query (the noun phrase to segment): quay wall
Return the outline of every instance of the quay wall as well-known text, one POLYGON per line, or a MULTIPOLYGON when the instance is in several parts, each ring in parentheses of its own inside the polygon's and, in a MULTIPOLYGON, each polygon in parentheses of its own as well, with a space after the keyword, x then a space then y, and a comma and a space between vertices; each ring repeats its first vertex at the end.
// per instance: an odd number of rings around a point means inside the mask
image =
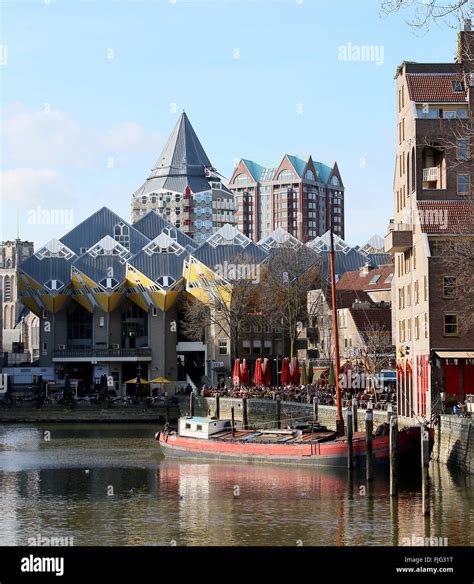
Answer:
POLYGON ((433 450, 433 459, 449 466, 470 474, 474 474, 474 420, 470 418, 462 418, 457 416, 447 415, 440 416, 440 423, 435 430, 435 442, 433 450))
MULTIPOLYGON (((260 425, 263 429, 277 428, 277 415, 278 407, 277 400, 247 399, 248 426, 260 425)), ((311 421, 313 417, 313 404, 281 401, 280 408, 282 426, 295 421, 311 421)), ((231 419, 231 407, 234 406, 234 415, 236 422, 243 422, 243 400, 239 398, 219 398, 220 417, 231 419)), ((194 414, 198 416, 216 416, 216 398, 194 396, 194 414)), ((318 405, 318 421, 332 430, 336 430, 336 407, 318 405)), ((386 411, 374 410, 374 428, 388 420, 388 415, 386 411)), ((365 431, 365 410, 358 409, 358 431, 365 431)), ((182 413, 189 413, 189 401, 181 403, 182 413)), ((399 417, 399 424, 413 423, 411 419, 399 417)), ((344 410, 343 415, 346 424, 346 414, 344 410)))
MULTIPOLYGON (((0 423, 39 423, 43 422, 52 423, 102 423, 106 422, 115 423, 153 423, 164 422, 166 418, 166 407, 153 407, 148 409, 141 405, 113 405, 109 408, 96 405, 78 405, 72 409, 65 406, 47 405, 40 408, 23 404, 10 407, 4 406, 0 408, 0 423)), ((169 404, 169 421, 177 421, 179 414, 179 406, 175 404, 169 404)))

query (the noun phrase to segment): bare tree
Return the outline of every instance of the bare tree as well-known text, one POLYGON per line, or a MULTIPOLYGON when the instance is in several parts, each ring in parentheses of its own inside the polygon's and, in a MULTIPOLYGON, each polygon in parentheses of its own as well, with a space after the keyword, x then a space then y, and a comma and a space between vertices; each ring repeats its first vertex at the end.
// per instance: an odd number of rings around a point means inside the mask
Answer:
POLYGON ((413 28, 420 31, 428 31, 433 24, 442 22, 452 27, 456 27, 465 19, 470 17, 471 8, 469 0, 380 0, 381 13, 384 15, 389 15, 396 12, 406 11, 411 14, 407 23, 413 28))
POLYGON ((384 325, 376 321, 370 320, 370 315, 367 313, 367 325, 361 333, 364 342, 359 352, 359 357, 363 370, 370 375, 375 375, 380 373, 382 369, 389 367, 391 358, 393 357, 393 351, 391 331, 384 325))
POLYGON ((181 308, 183 317, 181 326, 183 334, 191 339, 198 340, 202 339, 206 331, 211 338, 223 337, 230 340, 230 351, 231 363, 238 356, 240 341, 243 333, 254 316, 259 302, 259 290, 256 282, 250 279, 242 278, 232 282, 227 282, 220 278, 212 280, 207 280, 204 294, 200 294, 198 299, 187 293, 183 300, 181 308))
POLYGON ((318 287, 320 282, 320 270, 317 264, 308 265, 308 257, 303 249, 279 248, 272 256, 267 264, 262 287, 262 311, 274 322, 280 324, 290 341, 290 348, 289 355, 291 360, 294 355, 296 342, 309 322, 308 305, 308 292, 318 287))

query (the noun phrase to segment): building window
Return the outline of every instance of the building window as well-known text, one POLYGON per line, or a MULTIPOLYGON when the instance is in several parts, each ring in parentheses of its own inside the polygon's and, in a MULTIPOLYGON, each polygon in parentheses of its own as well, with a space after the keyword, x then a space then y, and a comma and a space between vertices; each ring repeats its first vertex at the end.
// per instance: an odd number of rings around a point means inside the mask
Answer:
POLYGON ((444 313, 444 336, 458 336, 459 332, 458 317, 457 313, 444 313))
POLYGON ((407 287, 407 305, 408 307, 411 306, 411 284, 408 284, 407 287))
POLYGON ((10 301, 12 300, 12 296, 11 281, 9 276, 5 276, 4 281, 4 301, 10 301))
POLYGON ((415 296, 414 300, 414 304, 417 305, 419 302, 419 284, 418 280, 416 280, 414 286, 414 296, 415 296))
POLYGON ((468 160, 469 156, 469 139, 465 138, 460 138, 462 139, 457 139, 457 159, 460 160, 468 160))
POLYGON ((250 341, 243 341, 243 354, 247 356, 251 354, 251 350, 250 341))
POLYGON ((399 309, 404 309, 405 305, 405 300, 404 289, 403 287, 399 289, 399 309))
POLYGON ((196 431, 200 432, 201 430, 202 432, 202 425, 197 424, 196 427, 196 431))
POLYGON ((464 84, 462 80, 455 80, 452 82, 453 92, 464 92, 464 84))
POLYGON ((444 276, 443 281, 443 297, 446 298, 455 298, 456 296, 456 277, 450 276, 444 276))
POLYGON ((279 181, 284 182, 294 181, 296 178, 294 174, 290 170, 286 169, 281 171, 277 178, 278 178, 279 181))
POLYGON ((247 183, 250 182, 250 179, 248 175, 244 173, 240 173, 242 174, 237 175, 234 181, 234 183, 239 184, 247 183))
POLYGON ((221 355, 227 355, 228 353, 228 344, 227 340, 223 339, 225 340, 219 340, 218 343, 218 354, 221 355))
POLYGON ((426 312, 424 315, 424 337, 427 338, 428 338, 428 315, 426 312))
POLYGON ((470 190, 470 175, 468 174, 458 174, 457 177, 457 193, 460 194, 465 195, 463 194, 468 194, 470 190))
POLYGON ((411 341, 411 319, 408 319, 407 322, 407 329, 408 341, 411 341))
POLYGON ((417 341, 420 337, 419 324, 419 316, 415 317, 415 338, 417 341))

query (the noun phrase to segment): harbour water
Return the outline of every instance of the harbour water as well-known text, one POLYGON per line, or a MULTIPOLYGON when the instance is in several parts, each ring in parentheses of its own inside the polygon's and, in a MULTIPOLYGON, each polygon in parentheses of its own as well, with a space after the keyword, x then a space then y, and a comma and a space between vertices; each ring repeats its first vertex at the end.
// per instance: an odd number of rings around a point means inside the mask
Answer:
POLYGON ((362 471, 349 479, 347 470, 175 461, 163 458, 154 437, 157 426, 110 424, 71 424, 67 425, 0 425, 0 545, 26 545, 56 537, 75 545, 257 545, 402 545, 425 542, 474 546, 474 477, 451 472, 444 466, 431 464, 432 491, 431 516, 425 520, 421 514, 420 479, 416 472, 400 477, 400 493, 397 504, 388 494, 388 476, 386 472, 376 473, 372 488, 368 488, 362 471))

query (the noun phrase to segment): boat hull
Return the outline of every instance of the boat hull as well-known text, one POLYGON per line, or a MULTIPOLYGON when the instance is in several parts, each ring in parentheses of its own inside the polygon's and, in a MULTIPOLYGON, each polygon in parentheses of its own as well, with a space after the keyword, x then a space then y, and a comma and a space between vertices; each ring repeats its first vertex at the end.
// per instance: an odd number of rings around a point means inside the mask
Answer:
MULTIPOLYGON (((205 439, 182 437, 177 434, 160 432, 157 436, 162 452, 166 457, 202 460, 214 460, 250 463, 264 463, 305 466, 347 467, 348 451, 348 443, 343 439, 319 443, 294 443, 290 444, 256 443, 234 440, 205 439)), ((420 437, 420 427, 415 426, 399 431, 397 438, 398 463, 401 467, 418 463, 421 450, 420 437)), ((373 467, 382 468, 389 466, 389 436, 373 437, 373 467)), ((354 463, 355 467, 366 466, 366 445, 364 436, 358 433, 353 442, 354 463)))

